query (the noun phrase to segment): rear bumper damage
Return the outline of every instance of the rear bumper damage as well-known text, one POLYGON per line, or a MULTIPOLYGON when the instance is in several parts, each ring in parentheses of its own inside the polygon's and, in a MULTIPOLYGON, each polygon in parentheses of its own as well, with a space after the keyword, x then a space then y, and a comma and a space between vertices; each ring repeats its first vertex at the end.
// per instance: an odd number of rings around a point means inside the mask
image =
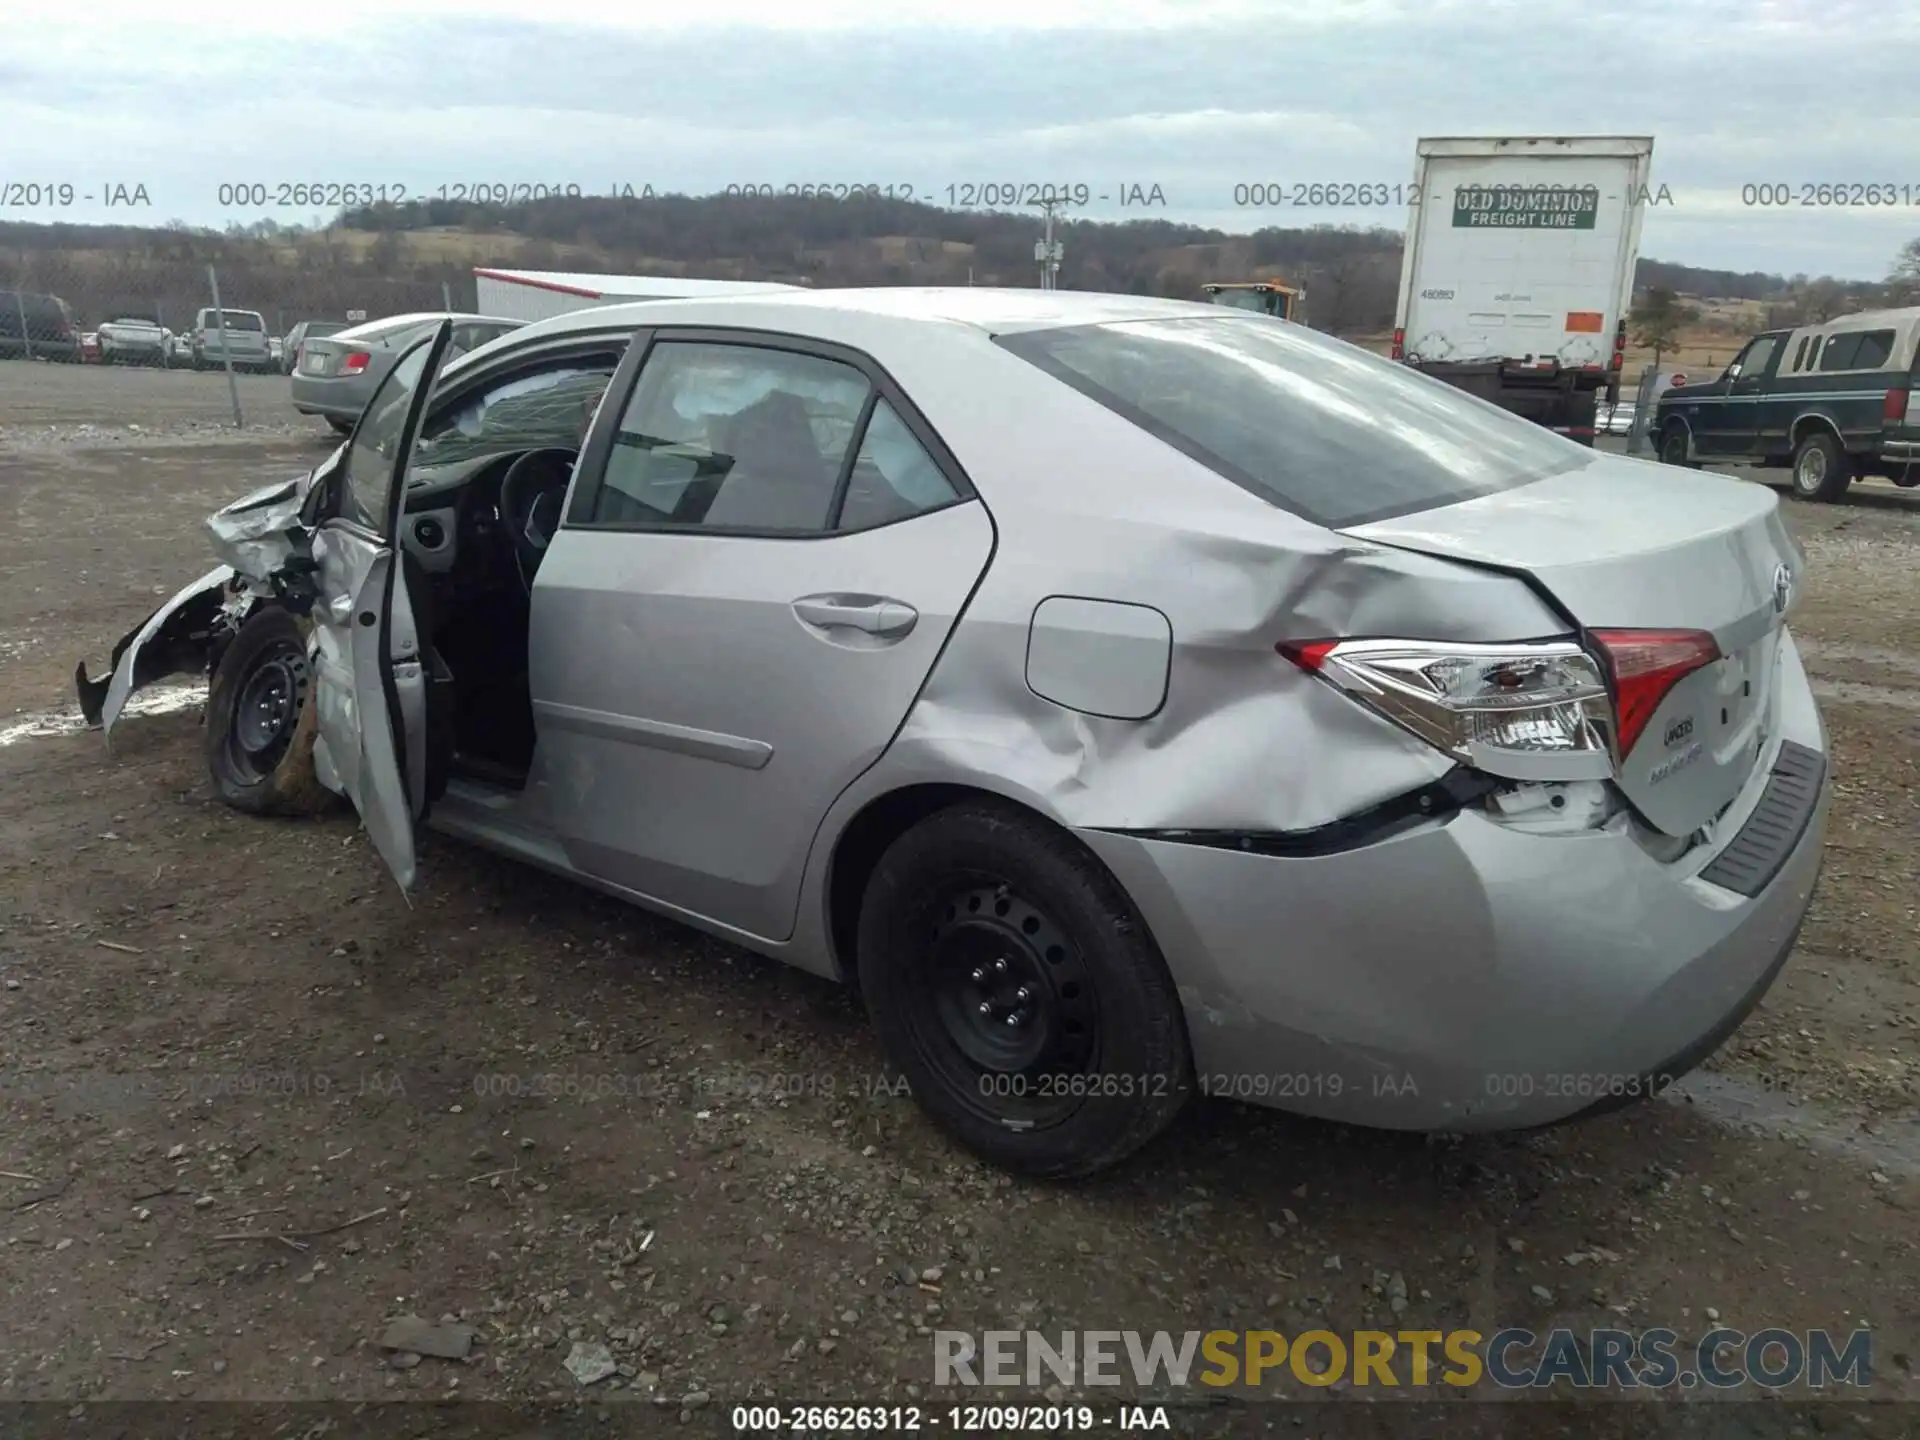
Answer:
POLYGON ((1326 855, 1280 856, 1086 831, 1080 835, 1123 883, 1166 953, 1185 1005, 1196 1068, 1206 1092, 1345 1122, 1416 1131, 1512 1130, 1547 1125, 1660 1094, 1724 1042, 1776 980, 1806 914, 1820 863, 1830 790, 1824 729, 1797 656, 1782 675, 1781 736, 1728 814, 1733 833, 1671 864, 1649 855, 1620 822, 1587 834, 1523 834, 1469 810, 1326 855))

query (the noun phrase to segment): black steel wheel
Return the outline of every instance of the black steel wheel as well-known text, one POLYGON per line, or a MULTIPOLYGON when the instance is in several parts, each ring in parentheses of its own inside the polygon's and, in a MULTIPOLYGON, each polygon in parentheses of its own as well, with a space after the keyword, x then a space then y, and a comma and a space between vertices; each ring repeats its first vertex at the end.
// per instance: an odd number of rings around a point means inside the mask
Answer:
POLYGON ((1072 1077, 1095 1073, 1100 1052, 1099 1011, 1096 992, 1083 957, 1055 919, 1010 886, 981 877, 933 903, 927 946, 909 959, 921 972, 909 995, 910 1032, 927 1063, 941 1071, 947 1084, 984 1119, 999 1122, 1016 1113, 1038 1127, 1057 1123, 1075 1108, 1072 1077))
POLYGON ((223 801, 253 813, 312 814, 324 809, 333 797, 318 781, 314 768, 313 745, 317 722, 305 633, 291 614, 274 605, 252 615, 225 649, 210 685, 206 742, 209 772, 223 801))
POLYGON ((1193 1093, 1192 1068, 1183 1014, 1167 965, 1128 898, 1104 867, 1074 839, 1037 816, 1009 805, 980 800, 940 811, 909 829, 888 848, 868 881, 857 940, 862 992, 885 1049, 930 1117, 993 1164, 1055 1179, 1086 1175, 1115 1163, 1161 1134, 1193 1093))

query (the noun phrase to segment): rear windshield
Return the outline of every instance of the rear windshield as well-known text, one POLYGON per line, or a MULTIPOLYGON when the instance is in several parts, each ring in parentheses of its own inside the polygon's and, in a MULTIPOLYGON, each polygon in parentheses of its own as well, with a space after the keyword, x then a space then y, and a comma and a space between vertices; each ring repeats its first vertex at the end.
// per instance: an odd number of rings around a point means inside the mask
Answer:
MULTIPOLYGON (((224 328, 230 331, 261 331, 265 328, 262 318, 258 313, 233 311, 224 311, 224 328)), ((221 314, 208 310, 202 323, 204 328, 221 328, 221 314)))
POLYGON ((1353 526, 1514 488, 1591 463, 1593 451, 1439 381, 1297 325, 1262 317, 1225 314, 1035 331, 999 337, 1000 344, 1229 480, 1276 505, 1330 528, 1353 526))
POLYGON ((353 339, 361 341, 385 340, 395 337, 426 330, 436 323, 433 317, 424 318, 416 317, 393 321, 364 323, 354 328, 353 339))
POLYGON ((339 322, 309 322, 302 333, 305 338, 317 338, 337 334, 346 328, 346 324, 339 322))

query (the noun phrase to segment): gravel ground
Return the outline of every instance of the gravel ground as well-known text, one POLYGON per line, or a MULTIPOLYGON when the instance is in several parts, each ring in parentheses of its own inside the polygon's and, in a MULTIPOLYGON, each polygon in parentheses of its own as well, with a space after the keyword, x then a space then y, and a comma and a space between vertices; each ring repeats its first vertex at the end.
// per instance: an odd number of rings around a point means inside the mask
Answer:
MULTIPOLYGON (((284 380, 243 379, 242 401, 261 423, 233 431, 223 376, 0 364, 0 1394, 30 1400, 648 1399, 682 1420, 750 1397, 902 1404, 933 1399, 931 1330, 1572 1327, 1874 1328, 1876 1397, 1920 1398, 1911 1373, 1920 1321, 1916 838, 1920 838, 1920 494, 1872 486, 1840 506, 1788 510, 1812 572, 1798 629, 1832 729, 1838 788, 1827 867, 1797 954, 1767 1001, 1684 1094, 1578 1126, 1522 1136, 1437 1140, 1352 1130, 1215 1102, 1120 1172, 1071 1188, 1014 1183, 953 1149, 895 1092, 860 1013, 840 990, 503 860, 429 838, 414 904, 398 895, 349 815, 309 822, 251 820, 210 799, 192 706, 130 718, 108 751, 73 715, 72 672, 210 562, 200 521, 236 493, 314 464, 335 440, 286 406, 284 380), (408 1358, 378 1343, 404 1314, 473 1328, 466 1359, 408 1358), (588 1388, 564 1367, 576 1344, 604 1345, 616 1371, 588 1388)), ((1267 1394, 1309 1395, 1289 1378, 1267 1394)))

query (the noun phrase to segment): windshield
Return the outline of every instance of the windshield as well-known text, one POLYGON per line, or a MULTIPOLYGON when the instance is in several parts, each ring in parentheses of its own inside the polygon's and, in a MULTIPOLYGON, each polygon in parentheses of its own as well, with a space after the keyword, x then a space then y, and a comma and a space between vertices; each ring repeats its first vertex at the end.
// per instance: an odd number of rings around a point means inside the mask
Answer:
POLYGON ((1259 497, 1329 528, 1352 526, 1521 486, 1592 462, 1594 452, 1435 379, 1298 326, 1265 324, 1224 315, 1041 330, 1000 337, 998 343, 1259 497))

